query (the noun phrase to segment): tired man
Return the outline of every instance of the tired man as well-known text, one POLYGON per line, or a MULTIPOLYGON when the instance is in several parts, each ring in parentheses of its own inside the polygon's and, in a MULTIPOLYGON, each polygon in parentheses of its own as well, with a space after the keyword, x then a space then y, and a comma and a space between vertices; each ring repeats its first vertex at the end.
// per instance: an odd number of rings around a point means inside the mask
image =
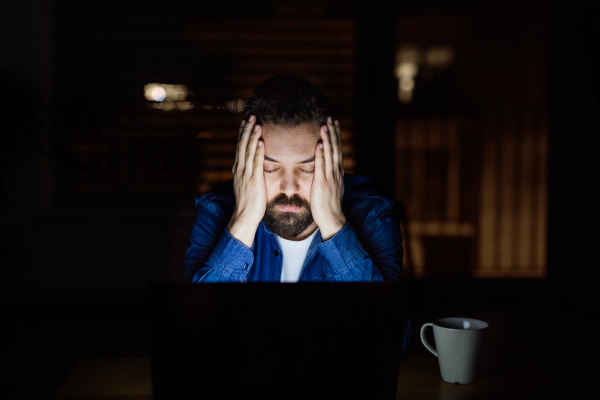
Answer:
POLYGON ((333 119, 329 101, 320 89, 303 78, 291 75, 281 75, 266 80, 257 87, 247 102, 240 128, 232 180, 196 199, 196 216, 185 260, 184 282, 247 282, 258 281, 299 282, 400 281, 402 277, 402 252, 401 236, 393 202, 377 193, 368 179, 344 174, 339 122, 333 119))

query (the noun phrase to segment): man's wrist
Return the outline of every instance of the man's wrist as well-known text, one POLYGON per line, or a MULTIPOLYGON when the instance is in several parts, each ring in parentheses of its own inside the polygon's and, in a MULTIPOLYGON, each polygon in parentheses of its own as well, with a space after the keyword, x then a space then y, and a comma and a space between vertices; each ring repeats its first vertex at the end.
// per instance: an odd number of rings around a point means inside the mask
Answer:
POLYGON ((323 241, 329 240, 333 236, 342 229, 346 222, 346 218, 343 214, 339 216, 328 221, 320 226, 319 227, 323 241))
POLYGON ((233 215, 227 226, 228 231, 233 237, 245 245, 246 247, 251 248, 260 221, 250 220, 246 218, 241 217, 237 217, 233 215))

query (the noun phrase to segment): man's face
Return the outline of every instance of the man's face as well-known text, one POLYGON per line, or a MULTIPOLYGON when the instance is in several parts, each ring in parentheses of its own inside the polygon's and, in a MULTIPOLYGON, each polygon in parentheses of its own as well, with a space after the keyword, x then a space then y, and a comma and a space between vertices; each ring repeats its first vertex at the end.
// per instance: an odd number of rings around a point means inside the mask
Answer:
POLYGON ((320 126, 316 124, 305 124, 291 128, 279 125, 265 124, 262 128, 262 137, 265 147, 265 158, 264 165, 268 204, 264 218, 268 228, 279 236, 288 239, 296 238, 310 226, 314 224, 310 207, 310 198, 315 166, 314 156, 316 146, 320 139, 320 126))

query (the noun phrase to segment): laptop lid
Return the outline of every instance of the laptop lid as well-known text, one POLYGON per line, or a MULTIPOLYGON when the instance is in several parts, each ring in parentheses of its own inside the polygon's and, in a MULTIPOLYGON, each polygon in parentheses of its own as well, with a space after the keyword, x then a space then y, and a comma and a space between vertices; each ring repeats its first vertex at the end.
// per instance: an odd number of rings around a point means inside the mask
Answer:
POLYGON ((218 399, 395 399, 406 314, 403 291, 400 284, 386 283, 278 283, 212 284, 156 284, 149 289, 151 353, 154 400, 187 398, 218 399))

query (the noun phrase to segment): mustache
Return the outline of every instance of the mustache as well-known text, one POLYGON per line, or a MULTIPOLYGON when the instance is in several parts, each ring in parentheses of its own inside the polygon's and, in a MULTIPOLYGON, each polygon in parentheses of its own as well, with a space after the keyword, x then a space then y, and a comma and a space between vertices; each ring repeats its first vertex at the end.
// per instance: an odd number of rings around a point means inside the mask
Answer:
POLYGON ((283 192, 271 201, 271 206, 279 205, 288 206, 305 207, 309 208, 309 203, 304 199, 297 194, 290 197, 287 196, 283 192))
POLYGON ((312 224, 313 220, 309 201, 296 194, 288 198, 284 193, 281 193, 271 200, 268 204, 264 217, 265 224, 268 229, 277 235, 284 238, 294 238, 303 232, 306 228, 312 224), (294 206, 302 208, 297 212, 285 212, 277 209, 277 205, 286 206, 294 206))

